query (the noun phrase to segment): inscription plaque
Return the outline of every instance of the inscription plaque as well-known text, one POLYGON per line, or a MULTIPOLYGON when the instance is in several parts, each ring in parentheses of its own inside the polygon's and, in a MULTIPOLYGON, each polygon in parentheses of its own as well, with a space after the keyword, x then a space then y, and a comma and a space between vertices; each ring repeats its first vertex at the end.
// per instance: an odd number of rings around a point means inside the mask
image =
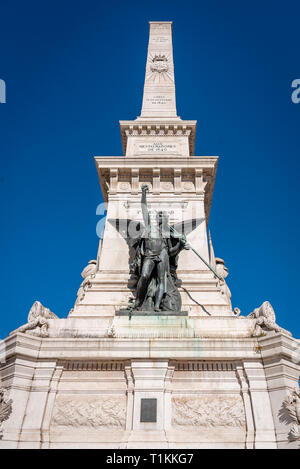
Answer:
POLYGON ((140 421, 143 422, 156 422, 157 420, 157 399, 155 398, 142 398, 141 401, 141 410, 140 421))

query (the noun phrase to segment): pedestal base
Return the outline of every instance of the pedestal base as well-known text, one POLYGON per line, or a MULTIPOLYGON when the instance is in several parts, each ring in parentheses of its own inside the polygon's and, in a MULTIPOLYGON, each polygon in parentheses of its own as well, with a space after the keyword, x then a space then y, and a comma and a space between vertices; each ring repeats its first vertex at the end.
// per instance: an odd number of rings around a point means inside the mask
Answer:
POLYGON ((188 312, 186 311, 154 311, 136 310, 122 309, 124 310, 119 310, 115 312, 116 317, 117 316, 130 316, 128 317, 135 316, 188 316, 188 312))

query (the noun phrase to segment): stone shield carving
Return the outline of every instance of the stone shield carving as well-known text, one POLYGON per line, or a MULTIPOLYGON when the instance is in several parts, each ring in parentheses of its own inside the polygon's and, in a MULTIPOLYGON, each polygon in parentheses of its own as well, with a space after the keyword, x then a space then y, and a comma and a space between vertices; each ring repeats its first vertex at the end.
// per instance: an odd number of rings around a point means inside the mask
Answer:
POLYGON ((111 427, 120 429, 125 427, 126 402, 124 397, 118 397, 105 396, 101 397, 89 396, 61 396, 56 399, 51 422, 51 426, 59 426, 79 428, 80 427, 87 427, 97 429, 104 427, 111 427))
POLYGON ((172 425, 177 426, 190 426, 213 427, 236 427, 245 428, 245 416, 243 403, 240 396, 229 397, 209 396, 205 396, 201 397, 188 397, 172 398, 172 425))

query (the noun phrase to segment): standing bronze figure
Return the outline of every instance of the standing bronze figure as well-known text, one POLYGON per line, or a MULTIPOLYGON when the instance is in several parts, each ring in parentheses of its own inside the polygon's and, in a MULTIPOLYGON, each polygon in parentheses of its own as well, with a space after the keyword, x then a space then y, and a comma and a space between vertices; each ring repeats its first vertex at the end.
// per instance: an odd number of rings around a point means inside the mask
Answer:
POLYGON ((204 218, 186 219, 169 226, 169 218, 167 212, 159 211, 156 215, 155 220, 151 220, 147 204, 147 197, 148 187, 145 183, 142 187, 141 209, 142 207, 143 222, 125 218, 108 219, 109 223, 113 225, 123 238, 125 238, 129 248, 129 258, 130 272, 136 280, 136 293, 135 300, 129 310, 152 312, 166 311, 181 312, 181 297, 177 287, 178 280, 176 272, 179 253, 184 249, 190 249, 208 265, 204 259, 187 243, 186 236, 201 224, 204 218))
POLYGON ((168 214, 160 210, 156 216, 156 224, 151 221, 147 205, 146 194, 148 191, 148 187, 145 183, 142 187, 142 193, 141 204, 144 223, 144 232, 136 247, 136 255, 133 264, 133 270, 137 271, 138 280, 136 294, 136 299, 132 309, 141 309, 159 311, 180 311, 181 307, 181 297, 176 285, 176 278, 177 256, 182 249, 189 249, 185 236, 176 237, 170 233, 168 214))

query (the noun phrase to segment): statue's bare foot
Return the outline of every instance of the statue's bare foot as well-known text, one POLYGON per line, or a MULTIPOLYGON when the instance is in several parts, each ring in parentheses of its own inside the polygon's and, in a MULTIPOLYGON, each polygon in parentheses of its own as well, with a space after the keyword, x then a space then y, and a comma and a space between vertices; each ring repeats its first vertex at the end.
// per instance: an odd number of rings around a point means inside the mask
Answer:
POLYGON ((161 309, 157 306, 155 306, 154 309, 155 312, 159 312, 160 310, 161 309))

